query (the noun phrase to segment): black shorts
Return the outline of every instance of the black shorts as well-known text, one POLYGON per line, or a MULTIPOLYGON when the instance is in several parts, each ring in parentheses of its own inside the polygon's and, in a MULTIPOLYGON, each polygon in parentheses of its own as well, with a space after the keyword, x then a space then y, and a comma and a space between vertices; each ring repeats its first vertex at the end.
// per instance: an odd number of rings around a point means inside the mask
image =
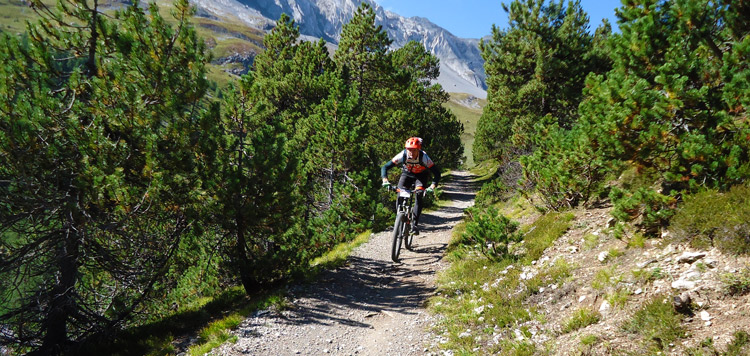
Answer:
POLYGON ((412 185, 416 188, 420 187, 424 188, 428 186, 428 182, 430 178, 430 174, 428 170, 417 174, 409 172, 403 172, 400 177, 398 185, 398 188, 412 189, 412 185))

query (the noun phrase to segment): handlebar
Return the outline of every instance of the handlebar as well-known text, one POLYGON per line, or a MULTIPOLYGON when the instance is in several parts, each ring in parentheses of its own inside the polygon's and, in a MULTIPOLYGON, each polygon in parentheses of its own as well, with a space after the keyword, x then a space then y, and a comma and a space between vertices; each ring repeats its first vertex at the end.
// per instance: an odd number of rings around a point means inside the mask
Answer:
MULTIPOLYGON (((422 188, 424 189, 417 189, 413 188, 409 189, 404 188, 403 190, 407 191, 409 193, 413 193, 411 192, 417 193, 421 192, 425 194, 429 192, 433 192, 435 191, 422 188)), ((386 185, 388 186, 383 186, 389 191, 400 191, 401 189, 396 186, 392 185, 386 185)))

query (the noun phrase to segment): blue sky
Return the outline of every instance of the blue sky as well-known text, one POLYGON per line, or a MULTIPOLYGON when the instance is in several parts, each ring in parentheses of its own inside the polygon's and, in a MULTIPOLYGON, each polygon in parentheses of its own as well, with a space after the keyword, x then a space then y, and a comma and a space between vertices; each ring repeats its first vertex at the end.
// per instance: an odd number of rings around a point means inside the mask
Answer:
MULTIPOLYGON (((374 0, 382 7, 405 17, 419 16, 427 18, 432 22, 446 29, 456 36, 464 38, 480 38, 491 33, 491 27, 494 23, 501 28, 507 28, 508 18, 500 5, 504 2, 509 5, 510 0, 374 0)), ((620 0, 581 0, 581 4, 584 10, 589 15, 592 32, 601 22, 601 18, 608 18, 615 30, 617 22, 614 9, 621 6, 620 0)))

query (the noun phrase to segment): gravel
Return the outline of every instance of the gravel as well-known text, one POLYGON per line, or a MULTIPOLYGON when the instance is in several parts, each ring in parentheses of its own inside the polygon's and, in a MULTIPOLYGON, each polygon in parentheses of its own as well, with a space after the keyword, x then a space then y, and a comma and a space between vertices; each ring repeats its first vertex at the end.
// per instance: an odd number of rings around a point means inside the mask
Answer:
POLYGON ((424 212, 421 220, 422 233, 415 238, 413 251, 402 250, 400 264, 390 261, 390 230, 372 235, 368 242, 355 249, 343 267, 325 272, 313 283, 289 286, 287 295, 289 305, 283 310, 259 310, 249 317, 233 332, 238 338, 236 342, 223 344, 209 354, 216 355, 423 355, 433 353, 439 340, 428 332, 436 318, 425 309, 427 299, 435 293, 435 279, 438 272, 448 266, 442 259, 454 225, 462 219, 464 209, 474 203, 473 187, 468 172, 452 172, 452 178, 442 188, 447 204, 434 211, 424 212))

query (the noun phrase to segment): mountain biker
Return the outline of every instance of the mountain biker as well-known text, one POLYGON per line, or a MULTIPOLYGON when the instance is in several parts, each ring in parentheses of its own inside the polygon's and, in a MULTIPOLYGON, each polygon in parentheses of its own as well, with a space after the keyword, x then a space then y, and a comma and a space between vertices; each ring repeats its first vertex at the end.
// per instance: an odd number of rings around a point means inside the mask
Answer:
MULTIPOLYGON (((430 192, 434 190, 441 177, 440 171, 434 163, 425 152, 421 150, 422 144, 422 139, 418 137, 410 137, 405 143, 405 149, 396 155, 381 168, 382 183, 383 187, 389 187, 390 183, 387 177, 387 171, 391 168, 398 165, 402 165, 402 173, 399 180, 398 189, 410 188, 414 184, 417 190, 423 190, 426 192, 430 192), (425 190, 424 186, 430 177, 430 172, 432 172, 433 180, 429 187, 425 190)), ((418 193, 415 206, 416 212, 412 230, 415 234, 419 234, 418 223, 422 208, 422 200, 423 194, 418 193)))

